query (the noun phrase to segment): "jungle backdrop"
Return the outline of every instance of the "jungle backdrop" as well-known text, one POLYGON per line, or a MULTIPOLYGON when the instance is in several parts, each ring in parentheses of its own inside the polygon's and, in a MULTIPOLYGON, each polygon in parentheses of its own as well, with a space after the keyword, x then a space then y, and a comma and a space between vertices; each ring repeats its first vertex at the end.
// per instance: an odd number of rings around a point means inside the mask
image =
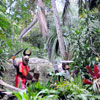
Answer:
MULTIPOLYGON (((78 70, 80 71, 79 76, 76 77, 77 82, 74 80, 73 82, 72 80, 60 83, 58 85, 55 90, 52 90, 53 88, 49 86, 43 86, 39 83, 38 83, 32 87, 36 88, 37 89, 34 93, 34 94, 29 93, 29 94, 26 93, 23 100, 37 100, 37 98, 42 100, 41 97, 47 98, 52 98, 56 100, 58 97, 62 99, 62 95, 66 100, 89 100, 95 100, 95 98, 99 98, 99 96, 94 96, 98 94, 93 91, 92 86, 84 86, 82 82, 82 79, 88 76, 89 80, 91 78, 86 70, 87 65, 91 66, 92 69, 96 63, 97 66, 100 62, 100 1, 98 0, 0 0, 0 66, 1 78, 3 77, 2 74, 6 69, 6 65, 8 60, 18 51, 22 49, 29 48, 32 52, 31 58, 32 57, 37 57, 47 59, 51 62, 53 63, 56 61, 67 60, 71 60, 74 62, 70 64, 70 71, 74 70, 78 70), (79 85, 78 81, 81 81, 79 85), (38 96, 41 94, 42 92, 42 96, 38 96), (65 84, 68 85, 66 88, 65 84), (72 98, 73 99, 68 99, 68 98, 72 98), (51 89, 51 91, 48 90, 51 89), (30 98, 35 98, 33 99, 30 98)), ((31 86, 28 91, 33 91, 31 86)), ((16 57, 21 57, 22 55, 20 54, 16 57)), ((21 97, 17 95, 19 98, 21 97)))

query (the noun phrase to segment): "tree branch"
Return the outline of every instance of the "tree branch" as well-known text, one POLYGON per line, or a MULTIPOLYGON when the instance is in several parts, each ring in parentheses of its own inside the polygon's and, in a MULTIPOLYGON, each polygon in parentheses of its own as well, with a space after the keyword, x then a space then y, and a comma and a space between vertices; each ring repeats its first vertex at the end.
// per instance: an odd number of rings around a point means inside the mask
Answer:
POLYGON ((20 41, 26 34, 27 36, 28 31, 29 33, 30 31, 37 21, 37 13, 34 17, 34 18, 32 22, 33 23, 29 23, 31 24, 21 32, 20 37, 19 35, 20 41))
POLYGON ((0 84, 10 89, 14 90, 14 92, 18 92, 23 90, 18 88, 17 88, 6 83, 2 80, 0 80, 0 84))

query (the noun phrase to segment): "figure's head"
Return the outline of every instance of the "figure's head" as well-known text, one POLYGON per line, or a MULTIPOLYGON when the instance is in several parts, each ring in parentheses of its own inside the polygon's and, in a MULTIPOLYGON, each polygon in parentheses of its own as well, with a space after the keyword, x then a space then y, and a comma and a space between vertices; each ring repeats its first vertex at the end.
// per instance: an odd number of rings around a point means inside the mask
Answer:
POLYGON ((70 68, 69 64, 73 62, 73 61, 66 60, 68 61, 64 60, 66 61, 62 61, 62 66, 63 70, 68 70, 70 68))
POLYGON ((70 68, 69 65, 69 64, 62 63, 62 66, 63 70, 68 70, 70 68))
POLYGON ((30 50, 26 50, 28 49, 26 48, 23 53, 22 61, 24 65, 28 65, 29 59, 30 54, 31 56, 31 51, 30 50))

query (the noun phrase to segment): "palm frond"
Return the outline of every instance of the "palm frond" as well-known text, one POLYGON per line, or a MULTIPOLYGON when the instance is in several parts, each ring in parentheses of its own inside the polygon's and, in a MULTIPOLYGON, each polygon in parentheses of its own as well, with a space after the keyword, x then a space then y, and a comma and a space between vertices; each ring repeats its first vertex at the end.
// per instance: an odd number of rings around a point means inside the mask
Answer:
POLYGON ((51 58, 53 62, 54 60, 54 59, 57 53, 56 51, 56 47, 58 39, 56 37, 55 39, 52 47, 51 58))

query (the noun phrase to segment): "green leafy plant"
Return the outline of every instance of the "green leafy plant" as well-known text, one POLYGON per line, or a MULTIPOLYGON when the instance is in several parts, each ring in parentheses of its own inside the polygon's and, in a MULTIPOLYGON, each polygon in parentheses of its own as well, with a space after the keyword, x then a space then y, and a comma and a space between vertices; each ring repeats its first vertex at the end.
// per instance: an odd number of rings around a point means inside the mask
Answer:
MULTIPOLYGON (((98 95, 94 95, 90 92, 84 88, 83 84, 80 73, 78 76, 79 77, 72 78, 72 76, 68 82, 68 80, 57 82, 56 85, 53 81, 53 83, 46 82, 48 83, 39 82, 31 84, 27 89, 27 92, 24 92, 14 93, 15 95, 20 100, 20 97, 23 100, 48 100, 46 99, 50 100, 48 99, 53 100, 59 99, 72 100, 95 100, 96 98, 100 98, 98 95)), ((59 75, 61 75, 60 73, 59 75)), ((54 74, 53 75, 54 77, 54 74)))
POLYGON ((95 93, 100 93, 100 82, 99 75, 100 71, 98 66, 96 65, 94 65, 94 72, 93 72, 91 67, 90 66, 86 66, 86 68, 91 76, 92 78, 92 80, 86 79, 83 80, 83 82, 86 86, 88 84, 92 85, 93 89, 95 93))
POLYGON ((19 100, 21 97, 21 100, 25 100, 23 99, 28 100, 38 100, 36 99, 41 100, 41 99, 46 100, 47 98, 51 99, 49 98, 55 98, 56 100, 58 92, 56 90, 48 88, 42 83, 42 85, 39 81, 38 83, 31 84, 27 89, 27 90, 26 94, 25 92, 21 93, 23 92, 15 93, 14 94, 19 100))
POLYGON ((1 11, 0 12, 0 70, 1 72, 5 70, 5 66, 7 57, 8 55, 8 51, 9 49, 12 50, 12 40, 9 38, 8 38, 10 33, 9 32, 11 31, 9 27, 10 26, 10 22, 6 15, 1 11), (7 34, 8 32, 9 34, 7 34))

